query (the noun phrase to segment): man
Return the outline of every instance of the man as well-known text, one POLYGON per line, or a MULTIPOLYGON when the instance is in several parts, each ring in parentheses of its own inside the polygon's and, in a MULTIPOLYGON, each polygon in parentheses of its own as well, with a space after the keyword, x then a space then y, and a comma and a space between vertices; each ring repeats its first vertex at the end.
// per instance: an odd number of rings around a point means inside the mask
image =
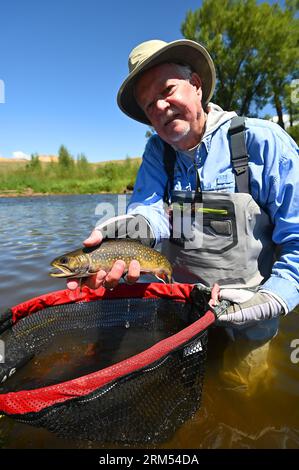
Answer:
MULTIPOLYGON (((130 73, 118 92, 118 104, 127 115, 154 128, 157 133, 148 142, 128 210, 128 218, 121 221, 127 236, 134 237, 132 221, 148 229, 149 236, 141 241, 150 244, 162 242, 162 250, 173 264, 175 280, 179 282, 200 282, 210 285, 218 282, 222 288, 221 297, 231 300, 233 305, 219 320, 235 343, 245 347, 247 360, 244 374, 251 375, 252 368, 247 365, 261 360, 269 345, 269 341, 277 332, 278 318, 292 310, 299 302, 299 205, 298 186, 299 162, 296 144, 282 129, 272 123, 256 119, 246 119, 243 127, 234 118, 236 113, 223 111, 220 107, 209 102, 215 88, 215 71, 213 62, 207 51, 198 43, 187 40, 180 40, 169 43, 153 40, 141 44, 132 50, 129 59, 130 73), (200 213, 199 223, 193 225, 191 236, 174 233, 174 211, 170 211, 171 225, 164 203, 165 201, 182 209, 186 203, 200 213), (281 251, 274 263, 277 245, 281 251), (200 235, 194 245, 194 235, 200 235)), ((119 259, 109 273, 101 272, 89 282, 93 288, 102 284, 112 289, 123 275, 124 263, 119 259)), ((140 273, 139 263, 132 261, 127 276, 128 282, 136 282, 140 273)), ((96 229, 85 242, 86 247, 102 242, 102 232, 96 229)), ((111 234, 120 229, 119 223, 111 221, 111 234)), ((77 284, 72 281, 68 285, 73 289, 77 284)), ((232 348, 230 358, 237 351, 232 348)), ((235 375, 240 376, 240 369, 235 375)))

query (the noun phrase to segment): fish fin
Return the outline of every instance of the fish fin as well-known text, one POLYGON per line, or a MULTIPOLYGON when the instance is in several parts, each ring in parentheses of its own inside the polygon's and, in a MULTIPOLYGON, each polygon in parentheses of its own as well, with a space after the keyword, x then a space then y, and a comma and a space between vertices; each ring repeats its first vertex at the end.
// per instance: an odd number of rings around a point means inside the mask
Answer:
POLYGON ((165 272, 164 271, 160 271, 155 273, 154 272, 155 277, 161 281, 166 284, 172 283, 172 279, 171 275, 169 275, 165 272))
POLYGON ((155 277, 165 284, 166 284, 166 280, 161 277, 160 277, 156 274, 155 273, 155 277))

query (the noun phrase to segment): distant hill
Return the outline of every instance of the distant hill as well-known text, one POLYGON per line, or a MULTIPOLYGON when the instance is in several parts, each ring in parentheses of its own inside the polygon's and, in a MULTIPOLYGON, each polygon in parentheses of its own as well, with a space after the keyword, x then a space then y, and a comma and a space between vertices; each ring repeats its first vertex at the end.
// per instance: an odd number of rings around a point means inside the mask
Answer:
POLYGON ((109 163, 109 164, 113 163, 118 164, 122 164, 126 162, 124 161, 128 161, 132 163, 136 163, 135 162, 140 164, 142 159, 140 158, 142 157, 131 157, 127 158, 114 160, 109 160, 98 162, 91 162, 92 164, 97 165, 103 165, 109 163))
MULTIPOLYGON (((58 156, 54 155, 39 155, 39 160, 42 162, 48 163, 49 162, 53 162, 57 163, 58 161, 58 156)), ((12 158, 0 157, 0 162, 10 163, 23 162, 28 162, 28 159, 22 159, 12 158)), ((103 165, 108 163, 112 163, 119 164, 123 163, 126 161, 126 157, 125 159, 110 160, 98 162, 89 162, 95 165, 103 165)), ((129 157, 128 161, 132 163, 141 163, 141 158, 139 157, 129 157)))
MULTIPOLYGON (((29 160, 25 158, 12 158, 0 157, 0 162, 12 163, 21 162, 27 162, 31 160, 29 160)), ((39 160, 42 162, 58 162, 58 156, 52 155, 39 155, 39 160)))
POLYGON ((54 155, 39 155, 39 160, 42 162, 58 162, 58 156, 54 155))

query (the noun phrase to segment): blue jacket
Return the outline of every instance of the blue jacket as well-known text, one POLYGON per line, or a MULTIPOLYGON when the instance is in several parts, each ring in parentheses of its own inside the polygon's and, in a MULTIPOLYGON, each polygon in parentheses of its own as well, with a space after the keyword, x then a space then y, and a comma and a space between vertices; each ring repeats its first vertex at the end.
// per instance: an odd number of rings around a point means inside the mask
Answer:
MULTIPOLYGON (((262 287, 282 298, 290 312, 299 302, 299 169, 298 146, 280 126, 265 120, 249 118, 246 121, 246 141, 249 158, 250 189, 252 197, 269 215, 274 226, 273 233, 273 242, 281 247, 280 257, 274 264, 270 277, 262 287)), ((149 221, 158 243, 162 238, 169 237, 168 220, 163 209, 163 197, 168 178, 163 163, 163 144, 158 135, 154 135, 148 141, 127 213, 141 214, 149 221)), ((195 160, 198 165, 202 191, 224 191, 235 192, 235 178, 232 170, 228 136, 230 120, 220 125, 215 131, 205 136, 195 155, 195 160)), ((181 152, 177 152, 177 160, 175 170, 174 189, 190 190, 195 189, 196 176, 192 158, 181 152)))

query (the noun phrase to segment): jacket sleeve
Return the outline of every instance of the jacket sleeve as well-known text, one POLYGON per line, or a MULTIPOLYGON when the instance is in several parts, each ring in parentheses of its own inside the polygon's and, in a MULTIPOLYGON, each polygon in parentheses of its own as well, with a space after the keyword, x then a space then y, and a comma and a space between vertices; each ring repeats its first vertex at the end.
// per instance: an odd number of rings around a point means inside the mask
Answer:
POLYGON ((280 247, 279 257, 274 264, 270 278, 261 286, 262 290, 267 290, 281 300, 286 312, 294 309, 299 302, 299 163, 298 148, 295 143, 286 132, 277 125, 269 123, 263 127, 257 127, 249 137, 248 148, 250 155, 255 155, 252 164, 256 166, 253 172, 256 176, 251 182, 252 196, 270 216, 274 227, 272 236, 274 243, 280 247))
POLYGON ((163 162, 163 154, 164 148, 163 143, 157 135, 153 135, 147 143, 143 156, 142 163, 139 170, 130 202, 127 208, 127 213, 135 215, 139 214, 145 217, 149 223, 156 239, 156 244, 160 242, 163 238, 169 238, 169 223, 167 213, 165 210, 163 199, 168 177, 165 170, 163 162))

